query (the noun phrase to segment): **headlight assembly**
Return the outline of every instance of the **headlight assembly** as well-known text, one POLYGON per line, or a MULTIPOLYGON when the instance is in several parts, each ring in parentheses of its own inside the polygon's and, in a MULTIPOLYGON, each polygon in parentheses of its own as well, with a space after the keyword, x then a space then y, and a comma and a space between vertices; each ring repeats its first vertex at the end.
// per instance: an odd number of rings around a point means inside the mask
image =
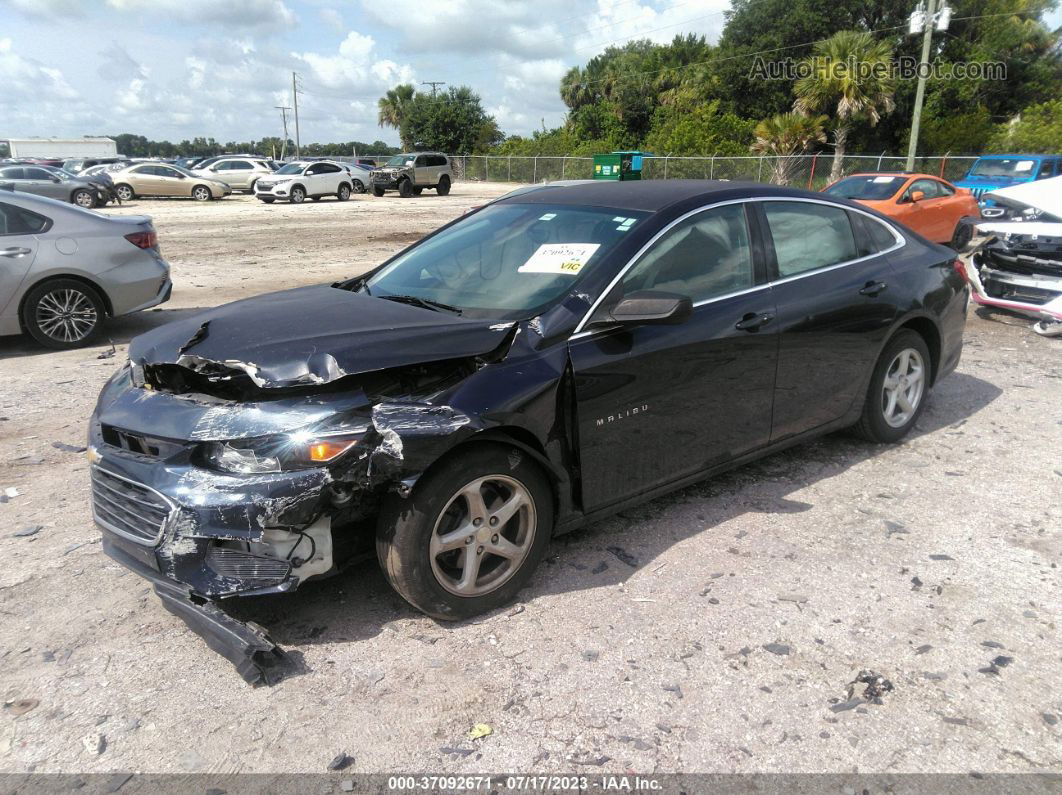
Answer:
POLYGON ((200 449, 201 463, 213 469, 234 474, 278 473, 322 466, 335 461, 356 446, 365 432, 335 434, 300 431, 295 433, 256 438, 204 443, 200 449))

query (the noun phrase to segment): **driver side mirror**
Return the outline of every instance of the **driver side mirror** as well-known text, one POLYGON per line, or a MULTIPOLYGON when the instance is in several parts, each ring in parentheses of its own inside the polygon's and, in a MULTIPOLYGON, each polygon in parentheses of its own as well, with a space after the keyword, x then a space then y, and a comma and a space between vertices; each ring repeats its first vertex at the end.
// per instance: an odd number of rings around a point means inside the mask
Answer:
POLYGON ((912 203, 917 203, 925 198, 925 193, 920 190, 916 190, 911 192, 910 197, 912 203))
POLYGON ((677 325, 685 322, 691 316, 693 307, 691 299, 687 296, 658 291, 645 290, 634 292, 623 297, 607 315, 607 319, 622 325, 677 325))

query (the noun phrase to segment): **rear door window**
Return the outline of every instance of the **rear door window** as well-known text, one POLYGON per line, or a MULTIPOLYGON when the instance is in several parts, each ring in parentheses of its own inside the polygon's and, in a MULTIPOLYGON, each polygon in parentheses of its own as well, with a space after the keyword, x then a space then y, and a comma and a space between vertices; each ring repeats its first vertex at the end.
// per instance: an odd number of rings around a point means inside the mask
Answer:
POLYGON ((5 203, 0 202, 0 235, 14 235, 35 234, 45 231, 50 224, 50 219, 28 210, 5 203))
POLYGON ((779 278, 785 278, 850 261, 859 257, 851 224, 844 209, 824 204, 789 201, 764 201, 763 206, 775 252, 779 278))

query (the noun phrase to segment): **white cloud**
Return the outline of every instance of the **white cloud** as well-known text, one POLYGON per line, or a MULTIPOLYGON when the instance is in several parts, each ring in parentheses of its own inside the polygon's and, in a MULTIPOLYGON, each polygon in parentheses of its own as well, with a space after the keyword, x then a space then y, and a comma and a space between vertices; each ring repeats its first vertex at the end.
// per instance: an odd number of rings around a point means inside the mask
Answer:
POLYGON ((341 32, 345 30, 346 26, 342 15, 336 10, 332 8, 324 8, 319 10, 319 16, 324 23, 337 32, 341 32))
POLYGON ((59 19, 65 18, 80 17, 84 16, 84 0, 4 0, 0 5, 7 5, 29 16, 59 19))
POLYGON ((239 23, 243 27, 266 29, 283 29, 295 25, 296 16, 282 0, 106 0, 106 5, 116 11, 142 14, 197 23, 224 22, 239 23))
POLYGON ((130 56, 128 52, 116 41, 112 41, 108 47, 98 53, 102 59, 97 71, 101 78, 114 81, 127 80, 130 76, 142 78, 146 77, 148 73, 147 69, 130 56))

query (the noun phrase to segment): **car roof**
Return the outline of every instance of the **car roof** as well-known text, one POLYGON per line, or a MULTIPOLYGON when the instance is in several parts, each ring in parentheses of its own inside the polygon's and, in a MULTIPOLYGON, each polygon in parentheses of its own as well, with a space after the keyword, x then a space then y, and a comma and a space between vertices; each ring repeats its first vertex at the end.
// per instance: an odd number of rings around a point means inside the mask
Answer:
MULTIPOLYGON (((648 180, 614 181, 598 180, 560 186, 547 185, 537 190, 498 200, 499 204, 510 203, 580 205, 655 212, 691 199, 700 199, 704 201, 721 201, 732 199, 770 196, 823 199, 824 194, 756 182, 737 182, 714 180, 648 180)), ((830 196, 829 201, 848 205, 830 196)))
POLYGON ((1040 159, 1047 158, 1056 159, 1062 157, 1062 154, 1044 154, 1014 153, 1012 154, 999 154, 981 155, 978 159, 1031 159, 1040 159))
POLYGON ((858 172, 847 175, 841 179, 853 177, 881 177, 885 176, 924 179, 931 179, 948 183, 948 180, 937 175, 921 172, 897 172, 858 172))

